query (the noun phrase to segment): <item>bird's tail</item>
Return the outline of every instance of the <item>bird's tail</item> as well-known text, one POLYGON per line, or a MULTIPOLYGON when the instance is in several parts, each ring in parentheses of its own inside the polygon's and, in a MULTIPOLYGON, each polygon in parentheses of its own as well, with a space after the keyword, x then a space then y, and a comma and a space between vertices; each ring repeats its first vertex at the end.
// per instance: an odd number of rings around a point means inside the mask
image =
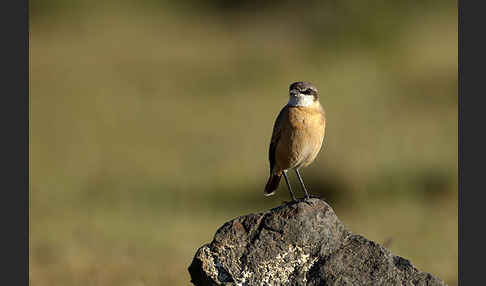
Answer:
POLYGON ((273 195, 278 187, 282 174, 280 173, 281 174, 273 173, 275 174, 271 174, 267 182, 264 190, 264 194, 265 196, 269 196, 273 195))

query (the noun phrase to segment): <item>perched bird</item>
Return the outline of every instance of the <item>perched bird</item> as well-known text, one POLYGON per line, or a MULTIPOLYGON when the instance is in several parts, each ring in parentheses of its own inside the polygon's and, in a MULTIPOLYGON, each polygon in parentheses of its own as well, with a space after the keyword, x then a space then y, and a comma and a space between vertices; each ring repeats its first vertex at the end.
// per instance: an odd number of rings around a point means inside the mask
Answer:
POLYGON ((287 184, 291 197, 295 202, 295 197, 292 191, 287 174, 288 169, 294 169, 307 198, 309 198, 309 194, 300 175, 299 170, 309 165, 313 162, 320 150, 323 142, 325 131, 325 112, 319 101, 318 92, 317 88, 310 82, 295 82, 290 85, 289 90, 289 100, 286 106, 280 112, 275 121, 269 149, 270 175, 264 190, 264 195, 269 196, 273 195, 278 187, 282 174, 287 184))

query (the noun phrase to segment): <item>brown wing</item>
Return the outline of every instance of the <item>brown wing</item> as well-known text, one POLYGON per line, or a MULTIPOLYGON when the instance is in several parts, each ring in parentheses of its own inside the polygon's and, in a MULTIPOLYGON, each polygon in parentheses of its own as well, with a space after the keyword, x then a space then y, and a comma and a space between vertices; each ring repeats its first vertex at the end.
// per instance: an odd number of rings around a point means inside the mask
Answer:
POLYGON ((269 150, 270 173, 271 173, 275 164, 275 157, 276 149, 278 142, 280 138, 282 126, 282 122, 286 115, 288 115, 288 106, 285 106, 280 112, 277 117, 274 124, 272 136, 269 148, 269 150))

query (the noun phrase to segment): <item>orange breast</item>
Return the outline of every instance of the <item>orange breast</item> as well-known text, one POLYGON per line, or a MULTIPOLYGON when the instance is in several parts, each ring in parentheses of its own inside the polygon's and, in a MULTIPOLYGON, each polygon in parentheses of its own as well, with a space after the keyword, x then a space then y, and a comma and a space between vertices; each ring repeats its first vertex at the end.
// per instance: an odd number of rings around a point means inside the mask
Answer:
POLYGON ((282 170, 293 168, 299 168, 306 167, 314 161, 321 148, 325 132, 325 116, 322 108, 319 103, 318 106, 302 107, 289 107, 287 115, 281 123, 282 133, 276 149, 276 165, 277 169, 282 170))

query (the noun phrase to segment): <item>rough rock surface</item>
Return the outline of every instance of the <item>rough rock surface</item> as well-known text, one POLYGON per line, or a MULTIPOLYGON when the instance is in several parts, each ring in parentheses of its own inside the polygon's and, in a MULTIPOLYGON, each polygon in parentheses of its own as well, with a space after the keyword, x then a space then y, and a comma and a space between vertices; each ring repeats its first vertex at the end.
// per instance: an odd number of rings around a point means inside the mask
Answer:
POLYGON ((189 268, 192 283, 197 286, 210 285, 415 285, 445 285, 442 281, 432 275, 418 270, 406 259, 394 255, 384 247, 359 235, 351 233, 339 220, 330 206, 320 199, 313 198, 289 203, 262 213, 242 216, 228 222, 218 229, 212 242, 199 248, 189 268))

